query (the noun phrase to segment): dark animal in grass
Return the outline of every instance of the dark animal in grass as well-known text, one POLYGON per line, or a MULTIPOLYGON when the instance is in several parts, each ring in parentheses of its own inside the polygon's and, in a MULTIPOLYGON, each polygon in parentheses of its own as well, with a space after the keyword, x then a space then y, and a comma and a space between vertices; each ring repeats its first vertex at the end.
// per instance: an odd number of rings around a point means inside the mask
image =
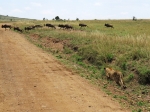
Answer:
POLYGON ((61 28, 59 29, 64 29, 65 27, 65 25, 61 24, 60 24, 57 26, 61 28))
POLYGON ((14 27, 14 30, 19 31, 21 33, 24 31, 22 30, 18 27, 14 27))
POLYGON ((114 28, 113 25, 105 23, 105 25, 103 26, 114 28))
POLYGON ((13 27, 10 25, 5 24, 5 25, 0 26, 3 28, 5 28, 5 32, 7 28, 11 29, 13 27))
POLYGON ((42 28, 44 26, 38 25, 34 25, 35 28, 42 28))
POLYGON ((67 25, 64 25, 64 28, 67 29, 73 29, 73 27, 69 25, 65 24, 67 25))
POLYGON ((54 29, 56 29, 56 27, 54 25, 50 24, 44 24, 44 26, 50 27, 54 29))
POLYGON ((83 27, 89 27, 85 24, 80 23, 79 25, 81 29, 83 27))
POLYGON ((26 31, 27 30, 28 31, 34 29, 34 27, 25 27, 24 30, 26 31))

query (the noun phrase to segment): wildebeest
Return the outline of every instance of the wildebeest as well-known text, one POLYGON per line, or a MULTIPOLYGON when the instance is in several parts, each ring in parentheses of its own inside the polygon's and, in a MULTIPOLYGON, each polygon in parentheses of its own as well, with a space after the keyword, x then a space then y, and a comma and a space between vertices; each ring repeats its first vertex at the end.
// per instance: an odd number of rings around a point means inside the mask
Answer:
POLYGON ((34 25, 35 28, 42 28, 44 26, 38 25, 34 25))
POLYGON ((50 24, 44 24, 44 26, 50 27, 54 29, 56 29, 56 27, 54 25, 50 24))
POLYGON ((24 30, 29 30, 27 31, 34 29, 36 27, 25 27, 24 30))
POLYGON ((63 26, 65 27, 63 28, 68 29, 73 29, 73 27, 67 24, 63 26))
POLYGON ((105 23, 105 25, 103 26, 114 28, 113 25, 105 23))
POLYGON ((14 27, 14 30, 18 31, 22 33, 23 31, 18 27, 14 27))
POLYGON ((6 27, 7 28, 11 29, 13 27, 10 25, 5 24, 5 25, 0 26, 3 28, 5 28, 6 31, 6 27))
POLYGON ((105 67, 107 68, 104 68, 106 75, 107 79, 109 79, 113 80, 120 86, 124 89, 126 88, 126 87, 123 81, 123 74, 119 71, 117 71, 111 68, 105 67))
POLYGON ((63 25, 64 24, 60 24, 57 26, 61 28, 59 29, 73 29, 73 26, 67 24, 63 25))
POLYGON ((89 27, 85 24, 80 23, 79 25, 81 29, 83 27, 89 27))
POLYGON ((57 26, 61 28, 59 29, 64 29, 65 27, 65 25, 61 24, 60 24, 57 26))

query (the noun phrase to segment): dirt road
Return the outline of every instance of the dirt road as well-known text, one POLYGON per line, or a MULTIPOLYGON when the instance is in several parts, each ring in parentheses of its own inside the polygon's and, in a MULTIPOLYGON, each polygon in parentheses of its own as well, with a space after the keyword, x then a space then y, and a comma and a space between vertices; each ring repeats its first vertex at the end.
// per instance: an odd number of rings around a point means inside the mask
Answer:
POLYGON ((5 31, 4 29, 0 28, 0 112, 129 112, 129 111, 122 109, 118 103, 114 101, 101 91, 97 89, 91 85, 86 81, 76 74, 75 74, 70 70, 66 68, 51 55, 45 52, 33 45, 29 42, 20 34, 9 30, 5 31))

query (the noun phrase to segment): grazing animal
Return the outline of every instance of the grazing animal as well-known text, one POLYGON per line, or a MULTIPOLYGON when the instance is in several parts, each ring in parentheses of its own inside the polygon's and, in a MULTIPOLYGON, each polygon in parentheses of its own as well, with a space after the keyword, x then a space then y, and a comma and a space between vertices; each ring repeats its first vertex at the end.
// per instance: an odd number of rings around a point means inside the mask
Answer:
POLYGON ((50 24, 44 24, 44 26, 50 27, 54 29, 56 29, 56 27, 54 25, 50 24))
POLYGON ((103 26, 114 28, 113 25, 105 23, 105 25, 103 26))
POLYGON ((14 30, 18 31, 22 33, 23 31, 18 27, 14 27, 14 30))
POLYGON ((25 27, 24 30, 29 30, 27 31, 34 29, 34 27, 25 27))
POLYGON ((64 29, 65 27, 65 25, 61 24, 60 24, 57 26, 61 28, 59 29, 64 29))
POLYGON ((81 29, 83 27, 89 27, 85 24, 80 23, 79 25, 81 29))
POLYGON ((3 28, 5 28, 5 32, 7 27, 8 28, 11 29, 13 27, 10 25, 5 24, 5 25, 0 26, 3 28))
POLYGON ((42 28, 44 26, 38 25, 33 26, 36 28, 42 28))
POLYGON ((34 29, 37 28, 33 25, 28 27, 30 27, 30 28, 34 29))
POLYGON ((67 29, 73 29, 73 27, 69 25, 65 24, 67 25, 64 25, 64 28, 67 29))
POLYGON ((123 74, 119 71, 117 71, 111 68, 110 68, 107 67, 103 69, 105 70, 107 79, 109 79, 113 80, 120 86, 124 89, 126 88, 126 87, 123 81, 123 74))

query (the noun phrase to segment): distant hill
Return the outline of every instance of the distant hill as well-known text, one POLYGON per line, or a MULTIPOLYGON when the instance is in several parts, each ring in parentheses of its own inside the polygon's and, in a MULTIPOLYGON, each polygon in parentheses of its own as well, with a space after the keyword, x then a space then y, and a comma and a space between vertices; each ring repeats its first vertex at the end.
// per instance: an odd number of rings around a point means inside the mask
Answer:
POLYGON ((3 15, 0 15, 0 21, 12 21, 25 20, 35 20, 37 19, 33 19, 23 18, 16 17, 5 15, 7 16, 3 15))

